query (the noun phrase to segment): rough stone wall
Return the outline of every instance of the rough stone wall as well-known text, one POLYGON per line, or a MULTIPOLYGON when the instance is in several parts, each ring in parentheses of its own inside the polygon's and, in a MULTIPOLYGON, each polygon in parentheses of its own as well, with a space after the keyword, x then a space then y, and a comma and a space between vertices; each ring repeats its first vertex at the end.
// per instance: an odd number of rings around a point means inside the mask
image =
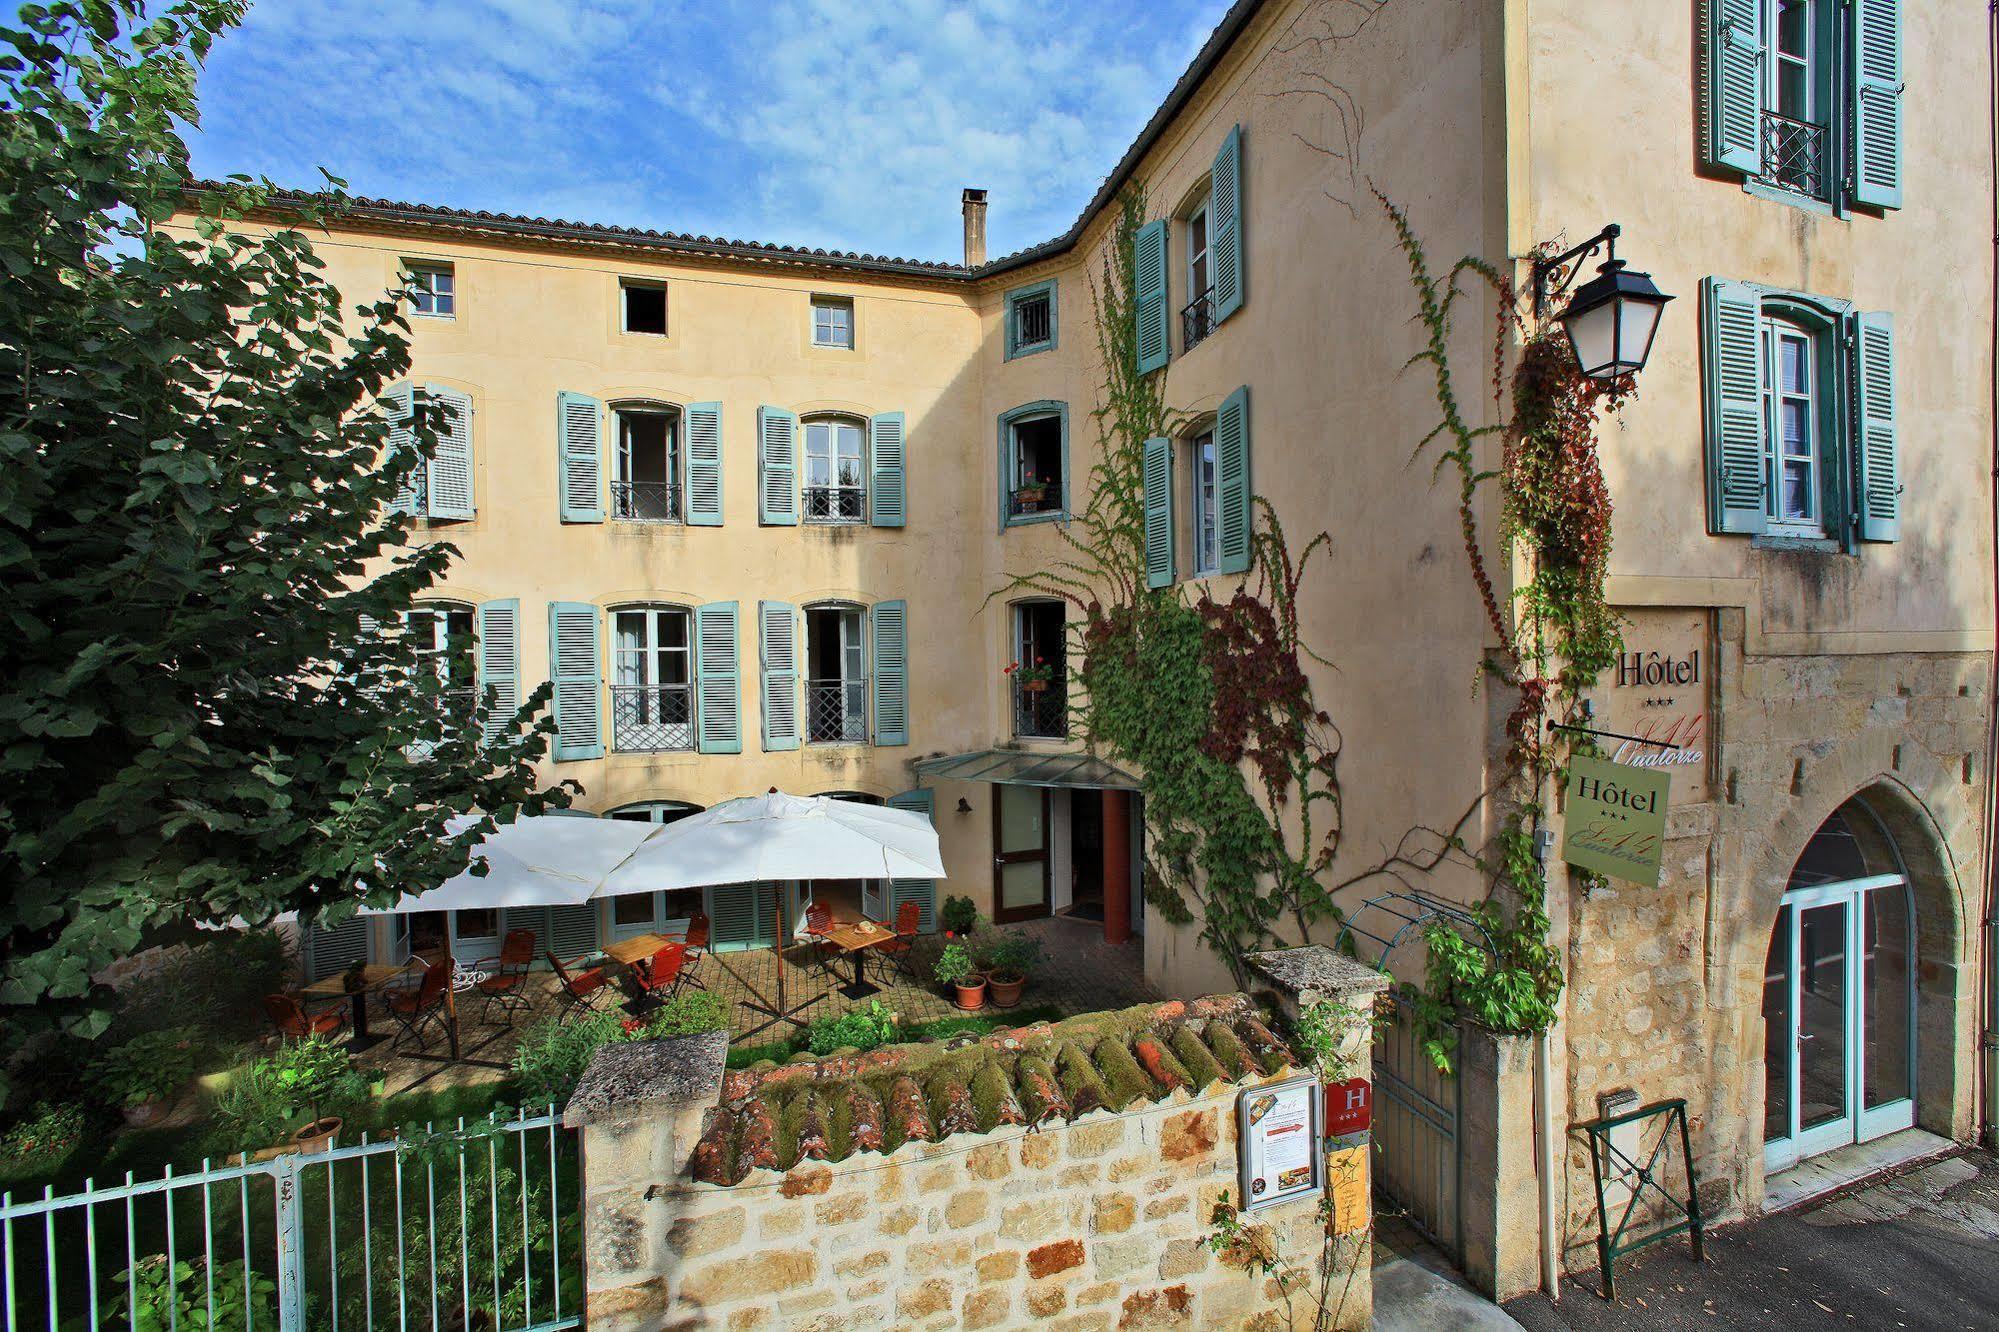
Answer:
MULTIPOLYGON (((1972 1131, 1971 1063, 1975 1034, 1974 968, 1987 657, 1983 652, 1754 656, 1744 653, 1744 611, 1724 607, 1716 612, 1709 799, 1671 809, 1661 883, 1657 889, 1613 881, 1585 896, 1570 884, 1564 1040, 1570 1124, 1594 1118, 1602 1094, 1629 1089, 1643 1102, 1686 1097, 1704 1205, 1712 1216, 1757 1208, 1763 1195, 1763 1046, 1761 984, 1771 932, 1789 872, 1812 834, 1846 799, 1866 791, 1906 862, 1914 895, 1918 954, 1918 1124, 1963 1139, 1972 1131)), ((1597 1228, 1587 1141, 1570 1131, 1562 1208, 1568 1264, 1588 1265, 1597 1228)))

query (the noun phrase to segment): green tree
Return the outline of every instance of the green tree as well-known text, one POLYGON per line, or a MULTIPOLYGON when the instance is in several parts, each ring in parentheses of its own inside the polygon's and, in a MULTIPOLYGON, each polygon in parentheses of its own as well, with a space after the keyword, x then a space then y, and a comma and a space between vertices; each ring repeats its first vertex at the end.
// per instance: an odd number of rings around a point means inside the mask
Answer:
POLYGON ((433 446, 444 409, 418 400, 411 447, 394 448, 381 396, 411 365, 399 292, 344 313, 304 230, 343 201, 336 180, 313 206, 273 213, 274 187, 242 178, 194 191, 181 130, 196 121, 195 77, 216 35, 241 21, 245 0, 77 0, 22 9, 0 32, 0 583, 0 1014, 15 1041, 52 1023, 93 1036, 106 1020, 90 977, 106 964, 194 922, 265 918, 289 908, 322 923, 464 869, 472 842, 500 821, 568 803, 572 783, 543 789, 535 772, 549 733, 545 686, 510 716, 492 715, 490 692, 470 720, 396 625, 457 553, 392 506, 433 446), (445 820, 461 813, 478 821, 448 837, 445 820), (162 226, 190 207, 200 214, 189 226, 162 226))

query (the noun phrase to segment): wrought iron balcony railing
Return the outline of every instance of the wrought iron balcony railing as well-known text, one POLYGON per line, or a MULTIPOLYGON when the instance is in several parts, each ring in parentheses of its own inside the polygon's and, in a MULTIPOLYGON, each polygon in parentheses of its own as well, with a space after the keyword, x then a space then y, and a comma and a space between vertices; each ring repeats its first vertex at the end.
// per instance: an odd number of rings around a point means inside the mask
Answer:
POLYGON ((1183 332, 1183 349, 1190 349, 1206 338, 1214 329, 1213 287, 1211 286, 1196 295, 1182 310, 1183 332))
POLYGON ((1016 487, 1008 496, 1009 514, 1013 517, 1023 517, 1060 511, 1063 506, 1062 486, 1058 483, 1043 483, 1016 487))
POLYGON ((620 521, 666 523, 680 522, 679 487, 673 483, 613 481, 611 487, 613 518, 620 521))
POLYGON ((866 515, 865 489, 859 486, 808 486, 803 488, 804 516, 807 521, 827 523, 857 523, 865 521, 866 515))
POLYGON ((613 749, 629 752, 648 752, 690 750, 695 747, 693 694, 691 684, 670 685, 615 685, 611 687, 613 749))
POLYGON ((1021 681, 1014 684, 1014 733, 1019 738, 1067 738, 1069 731, 1065 682, 1059 675, 1038 689, 1030 682, 1021 681))
POLYGON ((857 679, 808 680, 806 684, 807 710, 807 740, 814 743, 864 743, 867 739, 867 679, 862 677, 857 679))
POLYGON ((434 696, 441 721, 441 735, 437 740, 421 739, 412 741, 404 747, 405 756, 414 762, 427 761, 440 743, 455 738, 457 731, 474 720, 479 699, 477 692, 472 687, 447 687, 434 696))
POLYGON ((1762 178, 1766 183, 1814 198, 1824 198, 1826 182, 1826 126, 1789 118, 1767 110, 1763 113, 1762 178))

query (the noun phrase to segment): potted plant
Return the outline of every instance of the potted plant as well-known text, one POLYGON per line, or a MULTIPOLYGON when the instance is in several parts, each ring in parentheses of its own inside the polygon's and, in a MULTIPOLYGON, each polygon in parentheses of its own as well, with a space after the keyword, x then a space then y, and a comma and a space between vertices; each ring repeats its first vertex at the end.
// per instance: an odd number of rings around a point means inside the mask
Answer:
POLYGON ((996 1008, 1011 1009, 1018 1004, 1033 969, 1042 959, 1042 944, 1020 930, 1010 930, 1000 934, 986 950, 987 982, 992 1003, 996 1008))
POLYGON ((978 923, 979 916, 975 906, 969 897, 947 895, 939 912, 944 935, 947 940, 969 936, 978 923))
POLYGON ((127 1123, 137 1128, 158 1121, 171 1097, 193 1077, 196 1050, 193 1032, 186 1028, 171 1028, 139 1035, 98 1055, 91 1079, 99 1092, 119 1106, 127 1123))
POLYGON ((1024 665, 1017 661, 1009 664, 1004 673, 1014 677, 1023 692, 1033 694, 1045 692, 1053 681, 1054 669, 1041 657, 1037 656, 1031 664, 1024 665))
POLYGON ((970 951, 963 943, 953 942, 946 945, 936 961, 934 970, 938 982, 953 987, 955 1005, 962 1010, 973 1011, 983 1008, 986 988, 986 977, 980 972, 970 951))
POLYGON ((301 1108, 310 1111, 309 1121, 292 1136, 301 1151, 309 1153, 329 1150, 344 1121, 337 1112, 360 1101, 367 1095, 367 1086, 346 1050, 317 1035, 304 1040, 286 1043, 269 1059, 275 1084, 294 1113, 301 1108))
POLYGON ((289 1092, 278 1084, 274 1060, 264 1057, 234 1071, 214 1104, 214 1120, 222 1149, 233 1159, 238 1151, 247 1159, 264 1159, 293 1150, 293 1144, 284 1140, 293 1113, 289 1092))
POLYGON ((342 985, 345 992, 351 994, 361 991, 366 986, 365 959, 356 958, 342 974, 342 985))

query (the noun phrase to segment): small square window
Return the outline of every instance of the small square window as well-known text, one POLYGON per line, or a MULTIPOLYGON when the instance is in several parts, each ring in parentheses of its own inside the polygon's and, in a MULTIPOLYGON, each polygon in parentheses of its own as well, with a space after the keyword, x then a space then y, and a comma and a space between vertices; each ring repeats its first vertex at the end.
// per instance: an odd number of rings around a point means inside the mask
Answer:
POLYGON ((622 326, 624 332, 664 336, 667 331, 667 295, 665 285, 627 281, 621 284, 622 308, 622 326))
POLYGON ((455 273, 452 264, 412 263, 406 265, 406 277, 410 285, 410 295, 414 312, 420 315, 439 318, 455 318, 455 273))
POLYGON ((812 301, 813 329, 813 344, 817 346, 850 349, 854 347, 853 306, 852 301, 844 298, 814 297, 812 301))
POLYGON ((1056 345, 1055 284, 1051 281, 1009 293, 1006 300, 1005 355, 1009 359, 1051 349, 1056 345))

